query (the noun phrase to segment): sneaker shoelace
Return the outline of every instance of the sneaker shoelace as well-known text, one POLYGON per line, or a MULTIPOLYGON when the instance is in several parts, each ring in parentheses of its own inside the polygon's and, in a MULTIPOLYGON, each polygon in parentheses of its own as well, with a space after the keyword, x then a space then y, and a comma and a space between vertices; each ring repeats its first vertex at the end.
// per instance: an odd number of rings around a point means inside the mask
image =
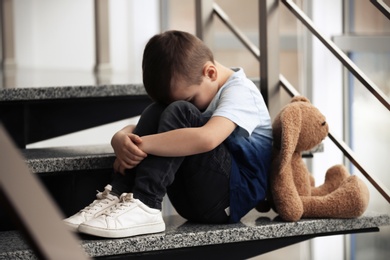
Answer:
POLYGON ((110 191, 106 189, 102 192, 101 192, 97 190, 98 194, 96 195, 97 199, 98 200, 95 200, 89 205, 80 211, 88 214, 91 213, 95 212, 98 206, 98 208, 102 208, 104 207, 110 203, 110 201, 114 200, 114 198, 111 198, 108 196, 110 191))
POLYGON ((124 193, 120 196, 119 201, 119 202, 112 207, 111 210, 104 212, 103 214, 107 216, 114 216, 127 206, 128 206, 128 204, 133 202, 133 194, 131 193, 124 193))

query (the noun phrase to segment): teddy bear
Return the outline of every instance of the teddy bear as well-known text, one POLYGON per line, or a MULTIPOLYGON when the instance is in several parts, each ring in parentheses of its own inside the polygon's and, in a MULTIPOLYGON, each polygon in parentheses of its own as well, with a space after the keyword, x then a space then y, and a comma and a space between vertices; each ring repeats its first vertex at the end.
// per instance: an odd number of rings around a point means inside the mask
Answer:
MULTIPOLYGON (((324 183, 316 188, 315 180, 308 170, 302 158, 302 152, 308 151, 321 143, 328 136, 328 125, 323 114, 306 98, 302 96, 296 96, 278 113, 273 122, 273 141, 272 162, 270 172, 270 188, 267 203, 279 214, 280 218, 286 221, 297 221, 303 218, 355 218, 361 216, 367 208, 369 199, 369 191, 364 182, 355 175, 351 175, 343 165, 334 165, 326 171, 324 183)), ((256 208, 262 212, 268 211, 266 206, 261 204, 256 208)))

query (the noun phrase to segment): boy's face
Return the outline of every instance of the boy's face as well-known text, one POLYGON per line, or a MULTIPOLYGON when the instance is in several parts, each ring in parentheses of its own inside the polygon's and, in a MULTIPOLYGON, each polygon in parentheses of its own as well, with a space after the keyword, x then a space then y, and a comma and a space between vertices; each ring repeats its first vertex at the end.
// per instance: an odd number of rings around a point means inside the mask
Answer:
POLYGON ((206 109, 218 91, 218 84, 214 81, 210 80, 209 78, 203 77, 203 81, 199 84, 191 85, 186 84, 183 80, 178 81, 173 85, 171 89, 172 93, 171 95, 174 101, 183 100, 187 101, 195 105, 198 109, 202 111, 206 109))

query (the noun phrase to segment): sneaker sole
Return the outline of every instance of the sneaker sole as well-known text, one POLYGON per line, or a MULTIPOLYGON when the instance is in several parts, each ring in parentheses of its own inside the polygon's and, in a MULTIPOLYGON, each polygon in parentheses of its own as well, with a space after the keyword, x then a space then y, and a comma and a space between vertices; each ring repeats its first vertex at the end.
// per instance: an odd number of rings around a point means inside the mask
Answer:
POLYGON ((148 234, 159 233, 165 231, 165 222, 158 222, 156 223, 151 223, 125 229, 102 229, 81 224, 78 229, 79 232, 100 237, 111 238, 121 238, 148 234))
POLYGON ((75 224, 64 221, 63 223, 64 223, 67 229, 73 232, 78 232, 78 230, 79 224, 75 224))

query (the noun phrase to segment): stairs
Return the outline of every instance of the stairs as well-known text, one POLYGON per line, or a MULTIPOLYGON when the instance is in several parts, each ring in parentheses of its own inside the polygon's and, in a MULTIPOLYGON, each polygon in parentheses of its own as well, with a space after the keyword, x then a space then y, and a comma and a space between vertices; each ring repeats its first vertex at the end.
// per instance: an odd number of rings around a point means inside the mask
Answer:
MULTIPOLYGON (((0 119, 19 147, 32 174, 37 175, 62 211, 67 216, 74 213, 91 202, 95 196, 97 188, 102 189, 110 180, 114 155, 110 145, 97 145, 91 146, 35 149, 25 149, 25 145, 31 142, 45 139, 69 132, 138 115, 150 101, 146 96, 141 85, 115 85, 113 86, 97 86, 19 89, 0 89, 0 119)), ((379 227, 390 225, 390 215, 369 212, 357 219, 307 219, 292 223, 282 222, 274 213, 262 214, 254 210, 244 217, 240 223, 228 225, 207 225, 190 223, 176 215, 170 216, 164 213, 167 229, 165 233, 119 239, 103 239, 79 234, 80 245, 89 256, 95 258, 120 259, 141 257, 146 258, 160 258, 164 257, 193 259, 211 255, 233 259, 248 258, 316 237, 344 234, 379 231, 379 227)), ((20 231, 14 227, 4 208, 0 204, 0 259, 33 259, 37 256, 20 231)))
MULTIPOLYGON (((168 228, 165 233, 119 239, 102 239, 80 235, 81 245, 88 255, 95 258, 99 257, 106 258, 117 256, 115 259, 137 257, 155 258, 166 259, 163 257, 193 259, 212 255, 228 259, 242 259, 254 256, 316 237, 361 232, 369 232, 378 231, 377 226, 390 225, 390 219, 388 215, 368 214, 358 219, 340 220, 304 220, 294 223, 287 223, 261 216, 255 211, 251 211, 240 223, 229 225, 203 225, 188 223, 179 216, 168 216, 164 218, 168 228)), ((32 259, 34 254, 17 231, 7 231, 0 234, 0 259, 32 259)))
POLYGON ((24 148, 27 144, 101 125, 136 116, 140 114, 146 106, 150 104, 151 100, 146 94, 142 85, 132 85, 75 86, 69 87, 41 87, 0 89, 0 119, 10 135, 19 147, 24 148))

